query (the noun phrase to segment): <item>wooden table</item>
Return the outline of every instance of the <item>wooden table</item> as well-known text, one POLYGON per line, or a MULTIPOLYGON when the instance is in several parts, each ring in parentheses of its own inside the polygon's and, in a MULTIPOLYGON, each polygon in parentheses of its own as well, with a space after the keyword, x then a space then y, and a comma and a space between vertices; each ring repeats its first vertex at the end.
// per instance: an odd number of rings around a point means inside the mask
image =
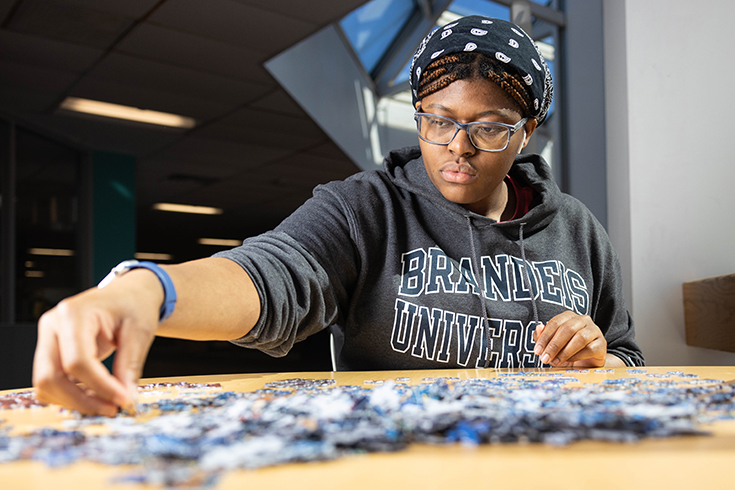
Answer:
MULTIPOLYGON (((712 431, 713 436, 693 436, 646 440, 634 444, 585 441, 561 448, 539 444, 517 444, 477 447, 412 445, 408 450, 396 453, 355 455, 329 462, 294 464, 257 470, 231 472, 222 478, 216 488, 287 489, 407 489, 464 488, 519 489, 573 488, 608 489, 720 489, 735 488, 735 421, 723 421, 703 428, 712 431)), ((61 469, 49 469, 41 463, 24 461, 0 465, 0 489, 49 489, 124 488, 129 490, 146 487, 110 484, 111 477, 126 472, 125 468, 104 466, 92 463, 78 463, 61 469)), ((384 380, 406 377, 415 385, 427 377, 457 376, 461 379, 498 376, 499 370, 460 370, 251 374, 174 378, 165 380, 204 383, 220 382, 225 390, 250 391, 262 388, 265 382, 291 378, 333 378, 340 384, 362 385, 365 380, 384 380)), ((57 424, 68 415, 62 415, 56 406, 37 409, 0 411, 0 419, 4 419, 18 431, 57 424)), ((647 367, 647 374, 662 374, 671 371, 698 374, 700 378, 730 380, 735 379, 735 367, 647 367)), ((613 378, 647 376, 628 373, 626 368, 617 368, 611 373, 597 373, 594 369, 585 374, 573 373, 582 383, 598 382, 613 378)), ((149 378, 141 383, 164 381, 149 378)))

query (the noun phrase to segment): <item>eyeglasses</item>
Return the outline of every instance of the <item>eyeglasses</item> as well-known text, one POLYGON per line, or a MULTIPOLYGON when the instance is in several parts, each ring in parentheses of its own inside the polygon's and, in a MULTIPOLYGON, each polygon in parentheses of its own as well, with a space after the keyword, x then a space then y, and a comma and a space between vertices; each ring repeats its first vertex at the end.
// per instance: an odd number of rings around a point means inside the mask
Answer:
POLYGON ((526 117, 514 125, 494 122, 472 122, 464 124, 450 118, 433 114, 420 112, 413 115, 417 123, 418 135, 424 141, 432 144, 447 145, 451 143, 461 128, 466 131, 473 146, 478 150, 492 152, 499 152, 506 149, 513 134, 522 128, 527 121, 526 117))

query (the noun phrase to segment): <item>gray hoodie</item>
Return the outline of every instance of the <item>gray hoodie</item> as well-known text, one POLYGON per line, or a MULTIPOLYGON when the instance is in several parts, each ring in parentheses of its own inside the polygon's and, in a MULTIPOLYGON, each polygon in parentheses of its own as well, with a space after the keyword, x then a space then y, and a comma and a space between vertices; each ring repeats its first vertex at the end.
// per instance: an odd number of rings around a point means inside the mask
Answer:
POLYGON ((242 246, 219 254, 240 264, 253 280, 261 299, 261 317, 253 330, 234 343, 283 357, 294 343, 328 326, 344 341, 338 359, 339 369, 360 370, 505 367, 540 367, 540 360, 533 353, 533 332, 538 322, 544 323, 565 310, 590 315, 605 335, 609 351, 630 366, 645 363, 634 338, 634 327, 623 300, 620 267, 605 230, 582 203, 558 189, 545 162, 537 155, 518 156, 509 174, 518 183, 532 186, 535 196, 532 208, 523 218, 499 223, 445 199, 427 176, 418 146, 390 152, 382 171, 368 171, 315 188, 313 197, 271 232, 245 240, 242 246))

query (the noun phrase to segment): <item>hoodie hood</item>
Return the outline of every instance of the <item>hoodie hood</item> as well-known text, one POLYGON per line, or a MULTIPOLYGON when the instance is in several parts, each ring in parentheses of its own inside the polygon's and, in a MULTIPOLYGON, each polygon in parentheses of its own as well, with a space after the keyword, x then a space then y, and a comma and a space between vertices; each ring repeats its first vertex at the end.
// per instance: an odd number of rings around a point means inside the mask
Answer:
POLYGON ((509 175, 520 184, 531 186, 535 194, 533 206, 526 215, 519 219, 499 223, 494 220, 467 210, 464 206, 447 200, 434 185, 427 174, 419 146, 413 146, 390 152, 383 164, 384 170, 395 185, 428 200, 453 215, 460 221, 471 219, 473 226, 481 229, 487 226, 497 226, 509 239, 518 240, 520 224, 524 224, 523 234, 526 238, 546 228, 556 216, 562 201, 559 187, 553 182, 550 167, 538 154, 525 154, 517 156, 511 169, 509 175))

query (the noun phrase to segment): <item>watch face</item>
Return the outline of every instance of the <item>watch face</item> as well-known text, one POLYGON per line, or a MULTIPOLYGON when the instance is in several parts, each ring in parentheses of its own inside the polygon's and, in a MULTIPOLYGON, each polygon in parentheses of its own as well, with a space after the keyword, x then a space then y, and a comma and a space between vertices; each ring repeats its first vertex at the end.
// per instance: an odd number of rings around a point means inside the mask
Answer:
POLYGON ((132 268, 140 262, 134 259, 130 259, 122 262, 115 266, 102 280, 98 285, 98 288, 102 288, 106 286, 116 277, 126 272, 132 268))
POLYGON ((135 265, 136 265, 140 262, 139 261, 134 259, 130 259, 132 260, 127 260, 120 263, 112 269, 116 272, 119 274, 124 272, 130 269, 135 265))

